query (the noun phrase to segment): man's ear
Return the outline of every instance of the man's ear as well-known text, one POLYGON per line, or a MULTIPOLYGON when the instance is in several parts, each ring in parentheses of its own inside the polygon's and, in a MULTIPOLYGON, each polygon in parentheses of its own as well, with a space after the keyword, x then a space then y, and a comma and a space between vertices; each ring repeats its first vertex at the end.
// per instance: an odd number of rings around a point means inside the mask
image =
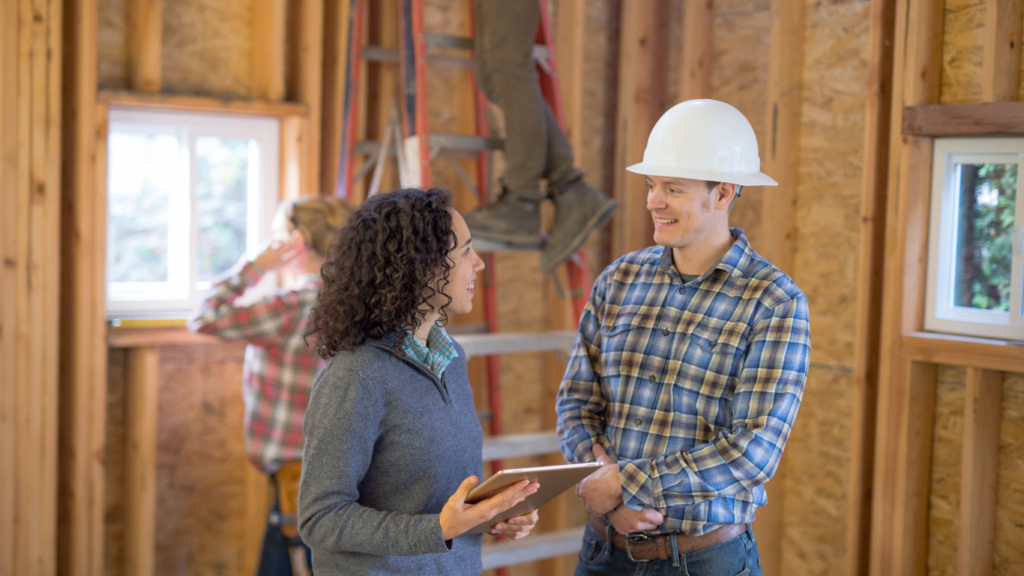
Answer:
POLYGON ((716 187, 716 209, 728 209, 731 203, 734 199, 735 193, 737 189, 737 185, 723 182, 718 184, 716 187))

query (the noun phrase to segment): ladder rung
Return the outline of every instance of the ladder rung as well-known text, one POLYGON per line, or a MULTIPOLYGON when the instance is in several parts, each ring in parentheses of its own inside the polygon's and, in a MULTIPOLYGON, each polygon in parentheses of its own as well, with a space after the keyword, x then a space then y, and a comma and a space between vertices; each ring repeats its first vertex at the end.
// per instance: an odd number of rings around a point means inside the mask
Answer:
POLYGON ((576 331, 550 331, 534 333, 502 333, 453 336, 463 347, 468 357, 518 353, 571 351, 575 343, 576 331))
POLYGON ((426 46, 428 50, 440 48, 447 48, 465 50, 474 50, 474 39, 471 37, 467 37, 434 33, 426 32, 425 37, 426 46))
POLYGON ((479 152, 485 150, 499 150, 504 148, 504 142, 502 138, 478 136, 474 135, 439 133, 431 133, 429 137, 430 146, 438 148, 442 150, 453 150, 479 152))
POLYGON ((483 461, 487 462, 512 458, 560 453, 560 445, 556 431, 541 432, 518 434, 508 434, 488 437, 484 439, 483 448, 483 461))
MULTIPOLYGON (((470 56, 450 54, 427 54, 427 60, 428 66, 449 68, 474 69, 474 58, 470 56)), ((397 64, 399 61, 399 54, 398 49, 372 45, 367 45, 362 48, 362 58, 368 62, 391 63, 397 64)))
POLYGON ((522 540, 508 540, 482 545, 482 561, 484 570, 556 557, 569 554, 577 554, 581 547, 585 527, 579 527, 559 531, 547 532, 532 535, 522 540))
POLYGON ((526 244, 514 244, 483 238, 473 238, 473 247, 476 252, 481 253, 506 252, 513 251, 535 251, 543 249, 547 241, 547 236, 537 237, 537 242, 526 244))
MULTIPOLYGON (((367 156, 374 156, 378 153, 381 143, 379 140, 362 140, 356 142, 353 150, 353 154, 367 156)), ((440 149, 440 155, 449 157, 458 158, 477 159, 479 150, 447 149, 440 149)), ((388 152, 389 156, 394 156, 396 152, 396 148, 393 142, 389 147, 388 152)))

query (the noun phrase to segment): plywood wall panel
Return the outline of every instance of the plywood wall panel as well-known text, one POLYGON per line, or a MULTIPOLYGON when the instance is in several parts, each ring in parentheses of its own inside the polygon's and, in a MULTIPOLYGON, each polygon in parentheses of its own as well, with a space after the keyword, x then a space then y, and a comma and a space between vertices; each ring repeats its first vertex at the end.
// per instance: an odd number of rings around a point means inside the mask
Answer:
POLYGON ((244 449, 241 374, 244 346, 237 344, 166 347, 161 349, 161 372, 158 419, 156 573, 160 575, 193 574, 221 574, 225 576, 240 576, 245 535, 245 474, 248 464, 244 449))
POLYGON ((931 485, 928 532, 928 576, 954 576, 956 572, 956 562, 959 516, 960 479, 965 398, 965 370, 948 367, 939 367, 935 409, 935 426, 933 436, 931 485))
POLYGON ((251 0, 175 0, 164 4, 162 58, 162 84, 164 92, 242 98, 249 97, 251 90, 251 53, 252 43, 259 40, 251 38, 251 0))
MULTIPOLYGON (((800 143, 800 179, 797 192, 796 253, 793 278, 808 297, 812 327, 812 361, 853 368, 855 321, 857 298, 857 259, 860 236, 860 211, 864 144, 869 18, 869 2, 847 2, 836 4, 816 3, 806 8, 805 58, 800 143)), ((774 190, 768 187, 764 193, 771 194, 774 190)))
POLYGON ((1010 576, 1019 574, 1024 563, 1024 374, 1005 374, 1003 385, 998 482, 996 506, 996 524, 994 544, 993 576, 1010 576))
POLYGON ((982 58, 984 38, 985 0, 948 0, 945 4, 943 38, 940 103, 947 104, 979 102, 981 97, 982 58))
POLYGON ((98 84, 101 89, 126 89, 128 85, 127 51, 128 9, 128 0, 99 0, 98 7, 97 47, 98 67, 98 84))
POLYGON ((800 412, 785 452, 785 487, 783 552, 781 574, 820 575, 843 575, 846 517, 846 493, 848 484, 853 371, 812 366, 800 412))
MULTIPOLYGON (((771 21, 768 2, 714 3, 712 74, 713 98, 729 103, 741 111, 752 124, 757 136, 762 159, 766 151, 767 139, 766 91, 767 87, 769 33, 771 21)), ((771 192, 768 188, 754 187, 743 191, 730 218, 730 225, 744 229, 755 251, 760 243, 762 194, 771 192)))

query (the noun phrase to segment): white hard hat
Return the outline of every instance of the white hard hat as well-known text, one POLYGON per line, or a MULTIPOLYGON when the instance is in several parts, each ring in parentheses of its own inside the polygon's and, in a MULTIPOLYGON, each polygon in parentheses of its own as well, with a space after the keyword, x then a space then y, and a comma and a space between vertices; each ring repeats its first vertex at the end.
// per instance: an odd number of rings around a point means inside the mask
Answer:
POLYGON ((646 175, 731 183, 743 186, 777 186, 778 182, 761 172, 756 136, 750 124, 741 112, 729 104, 709 99, 697 99, 679 103, 663 114, 651 131, 642 162, 628 167, 629 172, 646 175))

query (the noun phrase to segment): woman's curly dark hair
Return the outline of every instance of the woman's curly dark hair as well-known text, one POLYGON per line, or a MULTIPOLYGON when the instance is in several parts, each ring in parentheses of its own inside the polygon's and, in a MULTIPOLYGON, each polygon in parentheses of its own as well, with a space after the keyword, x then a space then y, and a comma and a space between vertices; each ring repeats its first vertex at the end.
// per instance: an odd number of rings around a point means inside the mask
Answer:
POLYGON ((445 190, 433 188, 428 190, 402 189, 373 196, 350 216, 321 269, 324 284, 319 294, 307 335, 314 338, 316 353, 325 358, 375 339, 412 329, 422 323, 429 311, 421 305, 436 294, 435 285, 448 300, 441 308, 442 317, 446 319, 445 309, 452 299, 443 293, 452 266, 447 254, 458 244, 451 213, 451 195, 445 190))

